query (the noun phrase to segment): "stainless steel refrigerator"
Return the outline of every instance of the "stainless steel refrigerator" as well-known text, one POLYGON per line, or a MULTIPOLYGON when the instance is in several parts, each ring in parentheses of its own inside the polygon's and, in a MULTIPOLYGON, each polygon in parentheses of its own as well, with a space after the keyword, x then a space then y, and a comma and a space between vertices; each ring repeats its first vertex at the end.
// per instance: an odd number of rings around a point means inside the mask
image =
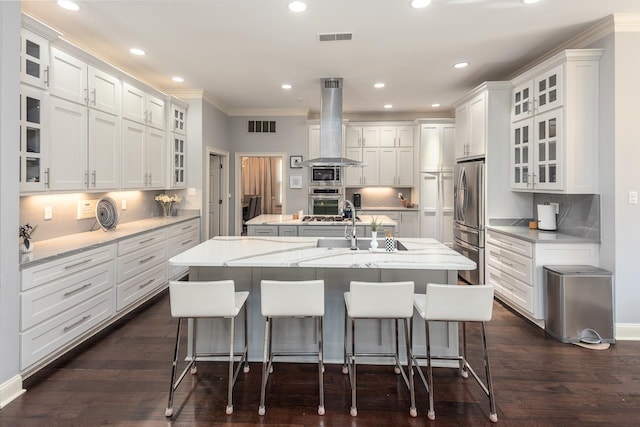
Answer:
POLYGON ((456 164, 454 170, 454 223, 453 227, 454 237, 453 249, 477 263, 477 270, 460 271, 459 275, 468 282, 472 284, 484 284, 485 209, 485 196, 484 187, 485 179, 484 160, 456 164))

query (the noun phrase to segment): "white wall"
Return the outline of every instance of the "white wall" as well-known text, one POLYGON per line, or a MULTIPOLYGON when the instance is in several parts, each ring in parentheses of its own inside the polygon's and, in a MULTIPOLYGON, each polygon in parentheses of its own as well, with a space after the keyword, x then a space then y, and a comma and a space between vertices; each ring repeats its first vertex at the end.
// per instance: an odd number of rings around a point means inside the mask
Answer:
POLYGON ((18 304, 19 292, 18 253, 18 188, 17 184, 18 170, 19 110, 19 88, 17 82, 19 82, 20 10, 20 2, 4 2, 0 3, 0 161, 0 347, 0 385, 19 374, 19 349, 18 340, 19 322, 18 304))

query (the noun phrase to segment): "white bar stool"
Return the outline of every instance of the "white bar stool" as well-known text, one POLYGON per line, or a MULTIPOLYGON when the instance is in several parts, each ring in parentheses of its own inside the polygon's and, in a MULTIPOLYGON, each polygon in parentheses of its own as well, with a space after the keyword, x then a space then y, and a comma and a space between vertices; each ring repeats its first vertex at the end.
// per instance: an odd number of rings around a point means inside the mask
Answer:
POLYGON ((426 294, 415 294, 414 305, 418 313, 425 320, 426 350, 426 356, 414 356, 414 359, 427 358, 427 381, 418 363, 414 361, 429 397, 428 419, 435 419, 433 392, 432 360, 458 360, 460 364, 461 375, 467 379, 469 371, 488 397, 490 404, 490 421, 497 422, 497 416, 492 383, 484 322, 489 321, 492 316, 494 289, 492 285, 446 285, 429 283, 426 288, 426 294), (462 322, 463 346, 462 356, 456 356, 448 357, 431 355, 429 336, 429 321, 449 321, 462 322), (479 322, 487 384, 486 386, 469 364, 466 357, 466 322, 479 322))
POLYGON ((344 359, 343 374, 348 373, 352 392, 352 402, 350 413, 353 417, 357 416, 356 394, 356 357, 393 357, 395 362, 395 373, 401 373, 410 393, 410 416, 417 417, 415 401, 411 351, 412 335, 411 321, 413 314, 414 282, 368 282, 350 281, 350 291, 344 293, 345 308, 344 359), (390 319, 395 321, 395 353, 355 353, 355 323, 356 319, 390 319), (398 328, 399 320, 403 320, 407 350, 407 373, 403 370, 399 357, 398 328), (348 349, 348 318, 351 318, 351 342, 350 353, 348 349))
POLYGON ((247 357, 248 344, 247 337, 248 322, 246 302, 250 292, 235 292, 235 285, 233 280, 223 280, 221 281, 194 282, 182 281, 171 281, 169 286, 171 313, 172 317, 178 318, 178 325, 174 353, 168 404, 165 414, 168 418, 173 415, 173 400, 175 391, 189 370, 194 376, 197 372, 196 360, 202 357, 229 356, 228 403, 225 414, 233 414, 232 391, 240 369, 244 363, 244 373, 250 372, 247 357), (197 318, 230 318, 230 340, 228 353, 198 353, 196 345, 197 341, 197 318), (194 319, 192 335, 192 358, 176 382, 176 376, 181 328, 183 319, 194 319), (235 319, 244 306, 244 348, 242 352, 234 352, 235 324, 235 319), (239 359, 234 373, 234 361, 237 356, 239 359))
POLYGON ((318 415, 325 415, 323 385, 323 326, 324 304, 324 280, 287 281, 261 280, 261 311, 266 320, 261 395, 258 413, 263 416, 266 412, 265 404, 266 388, 269 376, 273 371, 273 362, 274 356, 306 356, 313 355, 318 357, 319 393, 318 415), (313 317, 315 329, 318 339, 318 352, 274 352, 272 346, 272 331, 274 318, 290 318, 293 317, 313 317))

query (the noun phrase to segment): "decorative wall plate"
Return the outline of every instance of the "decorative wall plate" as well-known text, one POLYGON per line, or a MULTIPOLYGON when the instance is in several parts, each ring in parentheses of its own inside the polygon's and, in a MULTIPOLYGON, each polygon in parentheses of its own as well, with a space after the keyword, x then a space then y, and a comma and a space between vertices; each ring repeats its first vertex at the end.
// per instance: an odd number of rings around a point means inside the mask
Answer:
POLYGON ((104 197, 99 199, 96 205, 96 220, 105 231, 115 229, 119 220, 119 214, 116 202, 112 198, 108 197, 104 197))

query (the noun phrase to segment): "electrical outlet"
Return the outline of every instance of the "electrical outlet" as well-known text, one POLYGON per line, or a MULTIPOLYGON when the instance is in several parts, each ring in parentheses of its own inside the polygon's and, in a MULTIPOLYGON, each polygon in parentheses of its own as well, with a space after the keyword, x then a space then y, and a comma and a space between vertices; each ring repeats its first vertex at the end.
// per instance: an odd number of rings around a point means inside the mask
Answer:
POLYGON ((121 208, 122 210, 126 210, 127 208, 127 202, 126 200, 122 200, 121 203, 121 208))
POLYGON ((196 195, 196 188, 193 188, 191 187, 187 189, 187 195, 196 195))
POLYGON ((52 207, 50 206, 48 206, 44 208, 44 220, 51 220, 52 218, 52 207))

